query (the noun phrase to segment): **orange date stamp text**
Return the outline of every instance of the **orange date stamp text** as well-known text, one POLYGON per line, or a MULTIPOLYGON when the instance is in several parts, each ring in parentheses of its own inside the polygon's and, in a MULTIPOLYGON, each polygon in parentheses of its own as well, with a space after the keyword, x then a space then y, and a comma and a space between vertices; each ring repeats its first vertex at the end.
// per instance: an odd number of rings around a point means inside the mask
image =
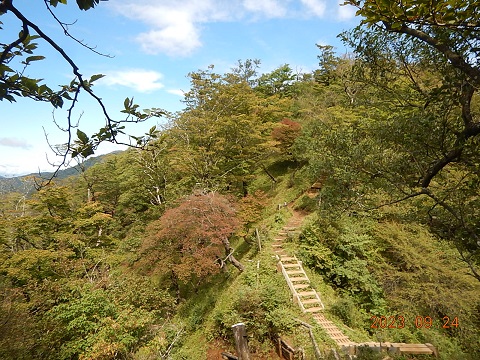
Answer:
MULTIPOLYGON (((416 316, 415 319, 409 319, 404 316, 400 315, 390 316, 381 316, 373 315, 370 319, 372 322, 370 327, 374 329, 400 329, 411 324, 418 328, 423 328, 428 329, 433 327, 431 326, 437 326, 431 316, 416 316)), ((442 323, 438 325, 443 329, 458 328, 459 326, 459 321, 458 317, 454 317, 444 316, 441 320, 442 323)))

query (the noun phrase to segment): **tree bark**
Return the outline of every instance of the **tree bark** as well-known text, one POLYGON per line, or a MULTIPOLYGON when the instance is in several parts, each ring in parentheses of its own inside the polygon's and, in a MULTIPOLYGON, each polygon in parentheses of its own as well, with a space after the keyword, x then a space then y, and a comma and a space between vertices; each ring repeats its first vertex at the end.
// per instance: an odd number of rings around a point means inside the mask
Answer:
POLYGON ((262 168, 264 171, 270 178, 275 184, 277 181, 274 176, 270 173, 266 167, 262 164, 262 168))
POLYGON ((231 246, 229 241, 227 237, 224 237, 222 241, 223 244, 226 252, 226 259, 241 272, 243 272, 245 268, 233 255, 234 250, 231 246))
POLYGON ((238 357, 239 360, 250 360, 249 352, 248 348, 246 330, 245 331, 245 326, 243 323, 239 323, 232 326, 233 331, 235 340, 236 350, 238 357))

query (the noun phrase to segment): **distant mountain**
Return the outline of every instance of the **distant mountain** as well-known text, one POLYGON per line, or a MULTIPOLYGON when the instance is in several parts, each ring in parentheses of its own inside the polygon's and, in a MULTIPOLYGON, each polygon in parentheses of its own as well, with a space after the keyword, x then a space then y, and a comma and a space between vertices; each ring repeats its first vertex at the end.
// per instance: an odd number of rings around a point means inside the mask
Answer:
MULTIPOLYGON (((70 167, 59 171, 56 176, 56 179, 62 180, 71 176, 78 175, 81 171, 80 166, 76 165, 77 166, 70 167)), ((86 160, 82 165, 87 169, 98 163, 103 161, 105 157, 109 156, 109 155, 121 153, 123 151, 115 151, 110 153, 90 158, 86 160)), ((49 178, 54 174, 51 172, 45 172, 40 175, 44 178, 49 178)), ((38 176, 38 174, 31 174, 25 176, 29 176, 33 175, 38 176)))
MULTIPOLYGON (((0 176, 0 194, 16 191, 24 192, 25 186, 25 180, 22 179, 25 177, 11 177, 11 178, 0 176)), ((31 188, 33 184, 29 184, 26 188, 31 188)))
MULTIPOLYGON (((51 178, 54 172, 45 172, 40 174, 36 173, 31 173, 31 174, 13 177, 5 177, 0 175, 0 194, 11 192, 31 193, 34 189, 34 184, 33 177, 41 177, 45 179, 51 178)), ((61 180, 78 174, 81 172, 79 165, 75 165, 75 166, 60 170, 57 174, 55 178, 61 180)), ((108 154, 98 156, 87 159, 83 164, 84 168, 89 168, 97 163, 102 162, 104 158, 112 154, 119 153, 123 151, 115 151, 108 154)))

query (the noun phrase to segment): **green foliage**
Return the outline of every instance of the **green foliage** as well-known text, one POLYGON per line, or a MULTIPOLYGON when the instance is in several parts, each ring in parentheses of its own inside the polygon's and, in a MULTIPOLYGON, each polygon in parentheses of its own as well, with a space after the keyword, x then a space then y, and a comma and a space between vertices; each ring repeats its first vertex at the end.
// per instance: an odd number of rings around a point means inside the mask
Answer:
POLYGON ((459 263, 451 262, 453 251, 443 242, 439 242, 421 226, 386 223, 378 226, 376 232, 379 248, 386 262, 378 265, 377 273, 381 276, 381 280, 392 310, 405 312, 411 319, 418 315, 414 312, 428 315, 437 320, 439 325, 444 316, 452 317, 453 312, 461 315, 464 321, 462 326, 463 330, 449 328, 443 332, 444 336, 448 334, 459 342, 465 345, 477 336, 478 319, 468 314, 477 312, 478 302, 470 300, 475 298, 478 286, 472 278, 465 273, 466 268, 459 263))
POLYGON ((311 212, 315 211, 318 207, 318 200, 307 195, 303 195, 298 201, 296 207, 296 209, 305 210, 303 211, 311 212))
POLYGON ((247 269, 230 289, 231 295, 215 308, 211 316, 214 322, 214 326, 212 336, 231 340, 231 326, 239 322, 245 323, 249 336, 249 345, 252 352, 262 351, 264 344, 269 344, 274 334, 291 332, 297 324, 294 320, 294 314, 286 287, 279 287, 278 282, 283 281, 280 274, 274 272, 274 264, 265 264, 259 268, 252 266, 247 269))
POLYGON ((247 229, 247 230, 254 224, 258 222, 262 219, 263 211, 266 205, 267 200, 267 196, 263 191, 258 190, 253 194, 249 194, 245 197, 242 197, 239 201, 239 211, 238 216, 240 220, 247 229))
POLYGON ((31 354, 36 341, 34 336, 35 330, 31 313, 29 312, 28 303, 24 300, 20 290, 12 288, 8 283, 5 278, 0 277, 0 319, 2 320, 0 324, 0 357, 3 359, 27 359, 31 358, 31 354))
POLYGON ((381 1, 346 1, 357 8, 367 27, 360 27, 342 36, 344 41, 352 47, 357 55, 355 66, 356 78, 365 84, 374 84, 363 101, 374 106, 375 111, 372 117, 372 131, 367 131, 368 136, 373 140, 372 153, 378 162, 365 163, 358 167, 380 181, 374 181, 376 188, 382 187, 395 199, 423 196, 429 198, 429 204, 419 209, 423 217, 431 208, 432 228, 438 235, 455 243, 463 260, 468 263, 474 276, 480 278, 477 268, 479 264, 478 239, 474 230, 478 225, 462 205, 470 201, 474 208, 476 196, 470 185, 477 182, 478 142, 480 131, 478 113, 478 88, 480 76, 480 67, 476 60, 479 54, 478 23, 477 5, 467 1, 455 1, 433 5, 425 1, 388 4, 381 1), (391 114, 392 105, 398 110, 391 114))
POLYGON ((154 322, 154 315, 142 309, 131 306, 117 306, 102 289, 85 288, 81 293, 79 298, 53 307, 46 315, 45 321, 54 325, 53 332, 47 335, 50 340, 50 345, 58 347, 57 359, 68 359, 82 355, 88 358, 113 358, 119 356, 125 356, 136 347, 154 322))
POLYGON ((344 296, 329 307, 331 311, 350 327, 364 329, 373 333, 371 315, 387 316, 398 314, 406 317, 405 329, 390 329, 381 335, 394 342, 430 342, 436 344, 445 342, 445 347, 452 350, 443 355, 447 358, 456 352, 472 354, 474 359, 475 350, 469 346, 478 333, 476 316, 469 315, 476 311, 478 304, 474 299, 478 290, 478 284, 464 272, 468 269, 459 263, 452 263, 454 250, 434 237, 422 226, 412 222, 407 225, 386 221, 377 223, 358 215, 334 221, 326 217, 307 226, 300 237, 301 255, 306 265, 313 267, 344 296), (452 317, 452 313, 461 314, 465 321, 461 330, 456 328, 441 330, 443 316, 452 317), (430 316, 434 321, 434 327, 439 332, 422 332, 414 326, 416 316, 430 316))
POLYGON ((370 347, 366 347, 362 349, 360 349, 359 354, 357 357, 357 359, 362 360, 382 360, 384 355, 378 352, 374 349, 368 348, 370 347))
POLYGON ((294 82, 295 84, 296 77, 291 68, 288 64, 284 64, 270 73, 261 75, 258 79, 256 85, 255 90, 267 96, 278 95, 281 97, 292 97, 295 92, 294 82))
MULTIPOLYGON (((456 144, 458 134, 463 132, 462 77, 424 44, 391 34, 356 30, 342 38, 356 49, 355 56, 336 57, 331 47, 320 46, 320 69, 307 76, 293 76, 289 65, 257 78, 258 62, 247 61, 225 75, 213 73, 213 67, 190 74, 192 89, 185 95, 185 110, 171 116, 169 125, 132 139, 142 148, 106 157, 90 169, 80 161, 79 175, 62 184, 48 186, 30 197, 26 193, 2 195, 0 206, 0 357, 7 359, 105 359, 206 358, 208 343, 216 339, 231 341, 231 325, 245 321, 252 350, 259 353, 271 347, 269 337, 274 333, 299 335, 294 318, 299 315, 266 247, 259 253, 240 237, 249 235, 257 225, 265 238, 281 229, 290 215, 289 207, 277 211, 277 204, 292 203, 299 209, 315 213, 300 235, 286 244, 315 273, 308 276, 321 290, 328 312, 349 327, 354 337, 403 342, 430 342, 438 346, 444 359, 479 358, 478 282, 466 273, 474 273, 478 254, 476 231, 479 219, 478 142, 473 135, 456 144), (404 329, 371 329, 371 315, 395 315, 408 319, 404 329), (461 145, 462 155, 434 174, 432 165, 457 145, 461 145), (435 329, 416 329, 413 322, 417 315, 435 318, 435 329), (460 318, 461 327, 441 329, 443 316, 460 318), (314 181, 323 187, 314 199, 304 193, 314 181), (245 272, 221 271, 228 259, 245 272), (232 255, 244 258, 241 265, 232 255)), ((89 155, 100 141, 110 140, 124 129, 115 127, 90 136, 78 129, 74 152, 80 157, 89 155)), ((125 100, 123 113, 143 120, 155 112, 141 112, 131 99, 125 100)), ((27 66, 42 59, 33 54, 23 54, 35 50, 31 38, 22 52, 27 66)), ((88 90, 101 75, 95 75, 81 84, 74 81, 70 86, 88 90)), ((470 102, 472 116, 476 116, 480 107, 475 93, 470 102)), ((329 341, 320 335, 325 348, 329 341)), ((53 6, 67 1, 50 1, 53 6)))
POLYGON ((301 253, 305 260, 305 264, 314 268, 318 271, 339 290, 354 298, 358 306, 367 311, 383 311, 385 307, 385 302, 382 288, 370 270, 372 265, 378 257, 375 250, 374 241, 370 233, 371 222, 365 221, 355 221, 348 217, 344 217, 336 221, 329 219, 327 224, 322 220, 318 220, 318 224, 312 224, 305 228, 300 238, 301 253))
POLYGON ((265 97, 253 90, 247 82, 233 74, 220 75, 213 72, 211 66, 208 70, 190 73, 192 88, 185 95, 186 110, 173 118, 173 123, 167 133, 172 137, 174 146, 171 150, 171 163, 175 170, 185 178, 191 178, 191 185, 198 183, 201 187, 211 190, 233 188, 246 196, 247 182, 252 178, 253 172, 259 161, 266 158, 271 151, 271 140, 269 136, 274 122, 288 114, 289 99, 282 100, 276 95, 265 97))
POLYGON ((355 303, 351 298, 347 296, 339 299, 336 303, 332 304, 330 311, 339 318, 341 319, 344 324, 348 326, 353 328, 357 328, 361 329, 371 325, 369 322, 367 326, 368 315, 361 311, 359 311, 355 303))

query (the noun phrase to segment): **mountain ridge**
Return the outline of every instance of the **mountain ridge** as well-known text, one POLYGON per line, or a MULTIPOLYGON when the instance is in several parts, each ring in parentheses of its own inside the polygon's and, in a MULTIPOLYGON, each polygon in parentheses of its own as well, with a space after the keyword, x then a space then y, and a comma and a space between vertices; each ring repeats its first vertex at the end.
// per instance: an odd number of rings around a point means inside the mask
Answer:
MULTIPOLYGON (((3 194, 11 192, 31 193, 34 189, 34 178, 42 178, 47 179, 53 176, 54 172, 42 172, 40 173, 33 173, 9 177, 9 176, 0 175, 0 194, 3 194)), ((61 180, 76 175, 80 172, 80 165, 78 164, 67 168, 59 170, 55 177, 56 179, 61 180)), ((105 157, 123 152, 120 149, 119 151, 115 151, 105 154, 89 158, 82 164, 86 169, 91 167, 98 163, 103 161, 105 157)))

